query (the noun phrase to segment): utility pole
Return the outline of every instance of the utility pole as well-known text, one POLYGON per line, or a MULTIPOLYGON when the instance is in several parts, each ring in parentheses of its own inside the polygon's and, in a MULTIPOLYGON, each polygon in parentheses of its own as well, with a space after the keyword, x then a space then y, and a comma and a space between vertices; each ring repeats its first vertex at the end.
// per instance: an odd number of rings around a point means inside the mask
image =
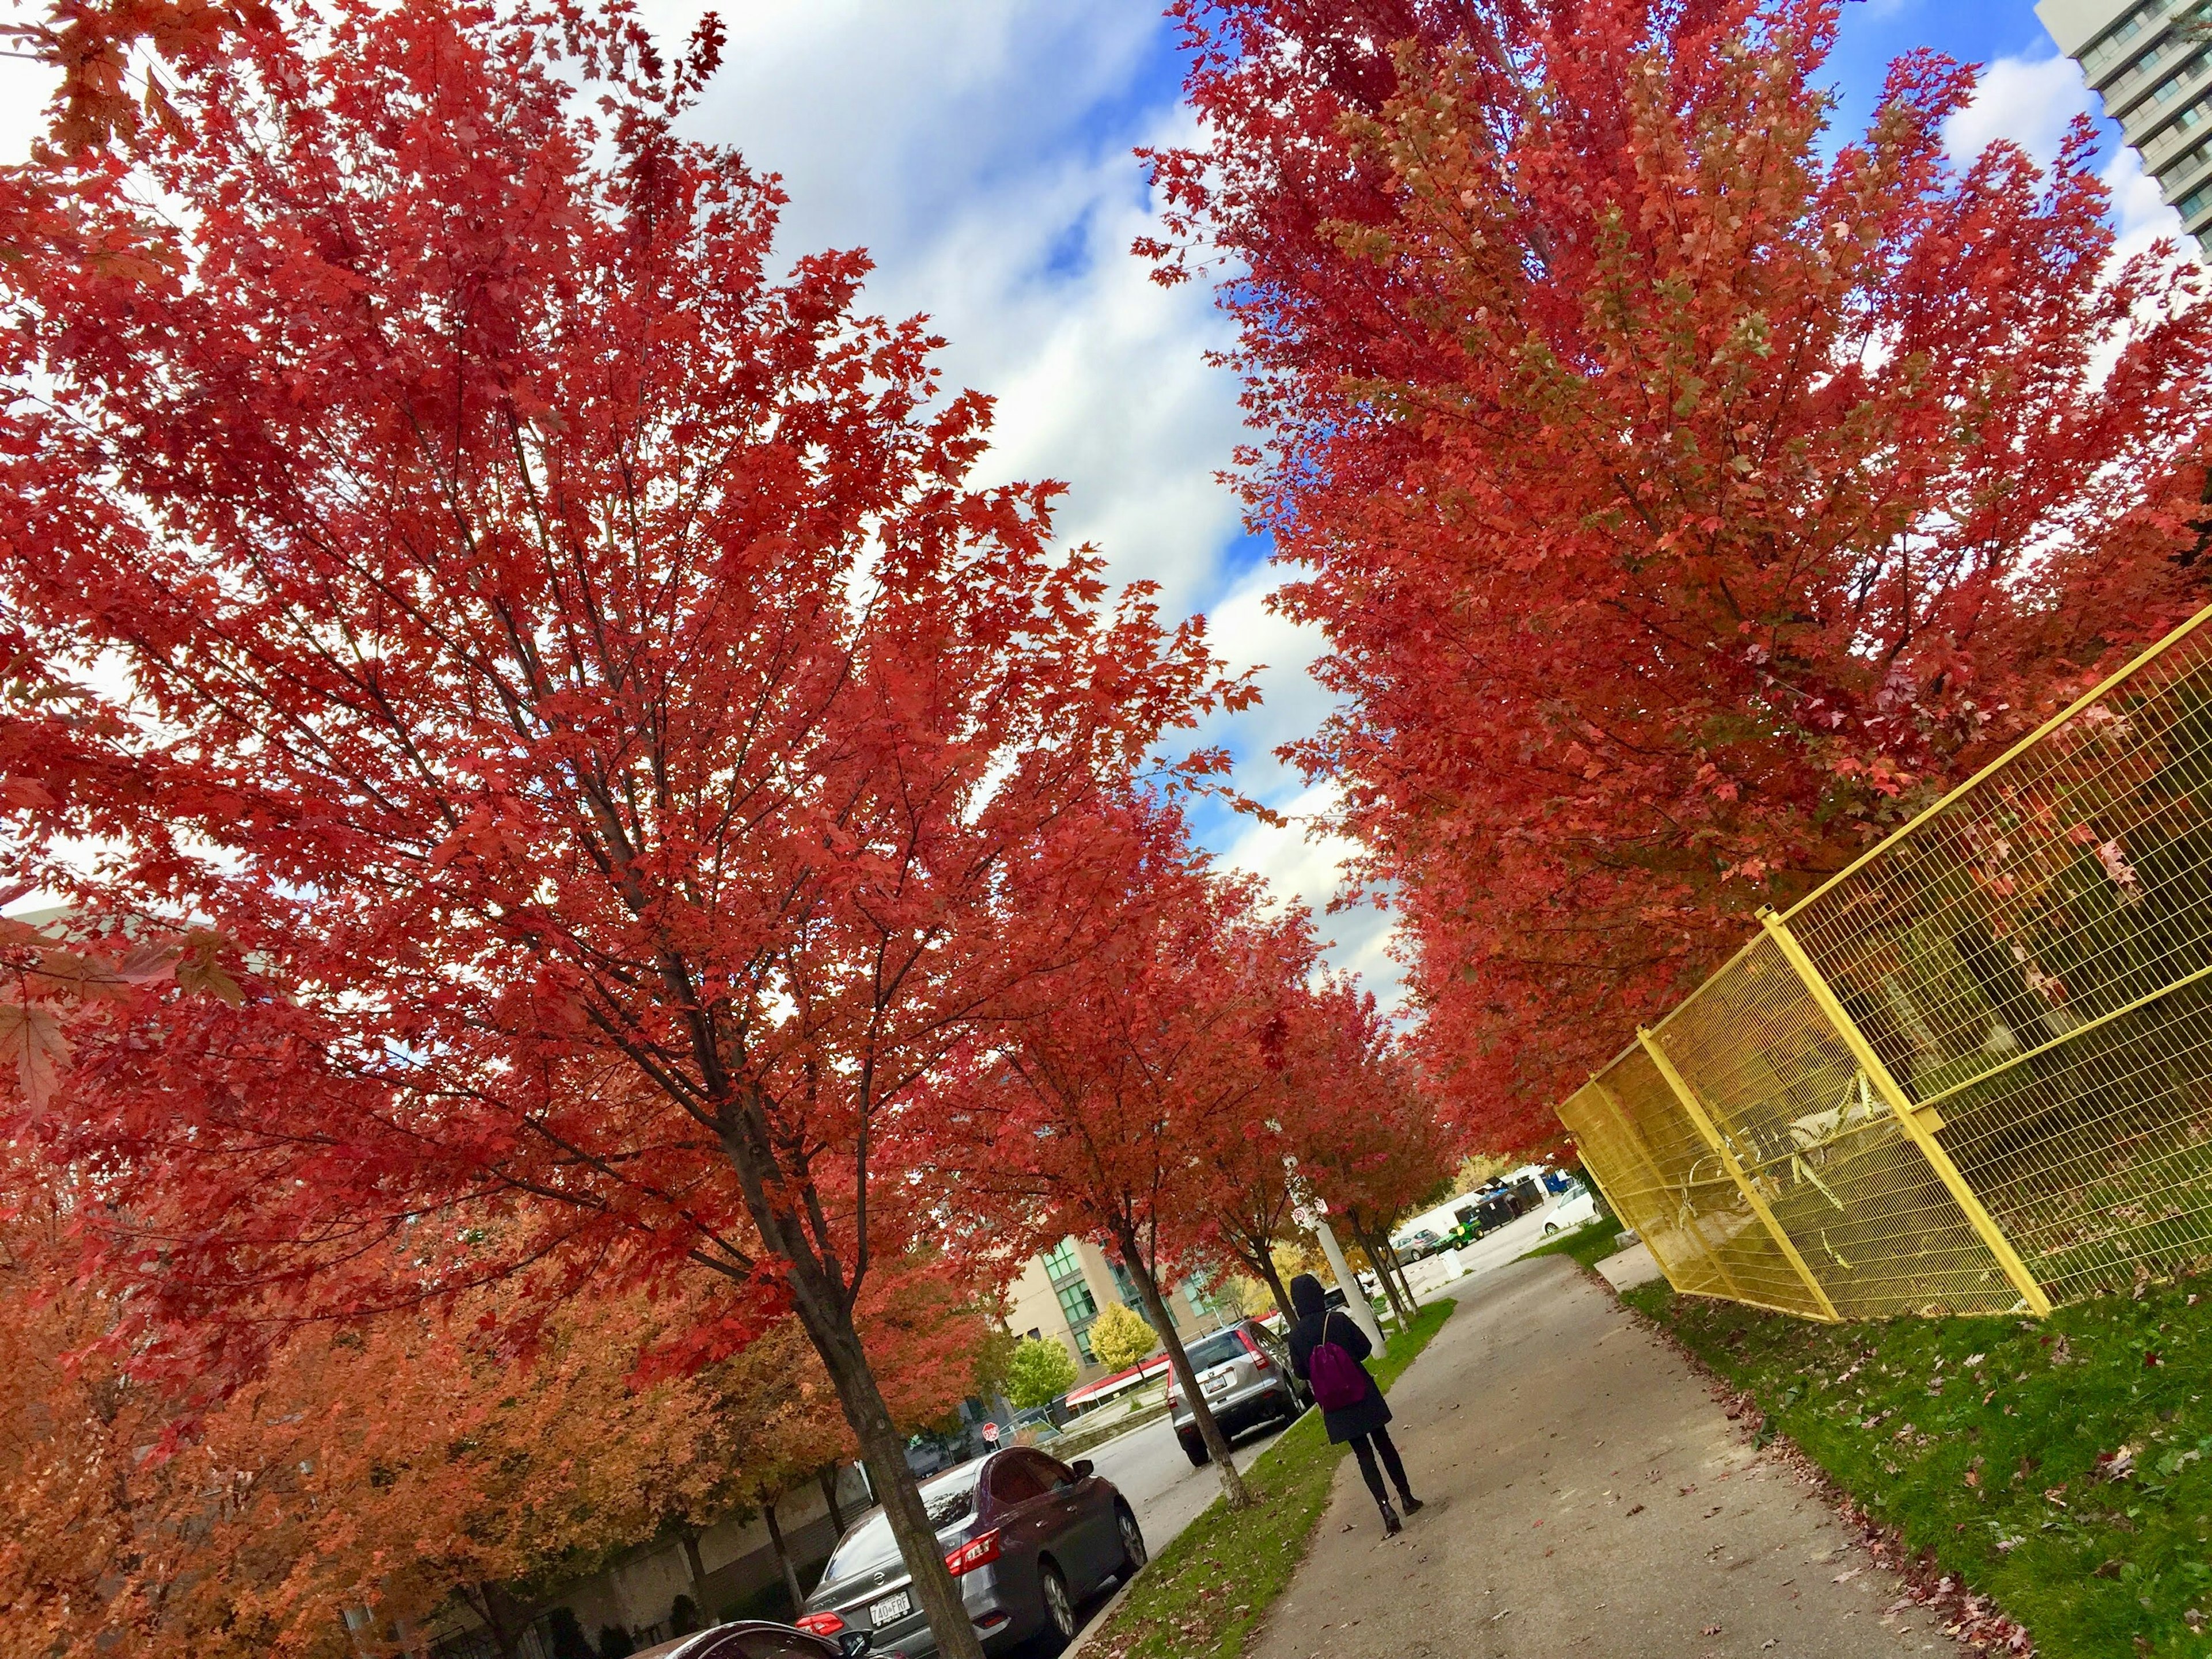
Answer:
MULTIPOLYGON (((1334 1235, 1326 1220, 1327 1201, 1316 1193, 1293 1202, 1293 1217, 1299 1225, 1315 1232, 1340 1286, 1346 1293, 1346 1309, 1368 1339, 1374 1352, 1379 1355, 1384 1351, 1385 1340, 1365 1291, 1350 1269, 1334 1235)), ((1295 1171, 1296 1158, 1285 1158, 1286 1167, 1295 1171)))

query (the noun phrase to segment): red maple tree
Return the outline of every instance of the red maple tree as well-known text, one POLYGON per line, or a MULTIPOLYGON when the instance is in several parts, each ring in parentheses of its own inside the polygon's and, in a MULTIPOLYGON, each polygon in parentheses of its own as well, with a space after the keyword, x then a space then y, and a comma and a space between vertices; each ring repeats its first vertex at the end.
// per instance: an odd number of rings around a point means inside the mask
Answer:
POLYGON ((2008 142, 1954 164, 1942 132, 1975 91, 1974 71, 1925 52, 1897 62, 1865 134, 1832 145, 1820 72, 1835 29, 1836 0, 1492 6, 1437 0, 1182 0, 1206 148, 1154 156, 1173 234, 1148 246, 1167 281, 1219 267, 1264 444, 1248 476, 1253 519, 1304 571, 1281 603, 1328 637, 1319 673, 1345 704, 1297 760, 1343 787, 1341 817, 1402 909, 1427 1065, 1464 1124, 1498 1148, 1556 1136, 1550 1103, 1740 943, 1757 905, 1788 903, 2118 658, 2201 605, 2212 310, 2170 246, 2118 263, 2085 122, 2046 171, 2008 142))
POLYGON ((1232 686, 1219 682, 1195 626, 1164 629, 1141 590, 1110 601, 1094 555, 1052 549, 1047 486, 969 487, 989 404, 938 388, 927 328, 856 312, 862 254, 811 254, 770 275, 779 191, 731 155, 674 139, 669 124, 714 66, 712 24, 672 64, 641 47, 625 11, 505 18, 483 5, 415 0, 286 15, 175 90, 171 112, 54 173, 80 235, 141 256, 130 270, 35 246, 0 270, 9 401, 0 435, 0 606, 32 659, 105 703, 64 766, 10 755, 46 789, 24 869, 90 921, 211 928, 238 1004, 148 988, 80 1048, 58 1109, 7 1127, 101 1170, 107 1258, 148 1287, 131 1304, 207 1327, 197 1365, 243 1328, 222 1316, 254 1302, 349 1311, 525 1271, 545 1306, 590 1276, 648 1285, 704 1272, 746 1292, 687 1357, 705 1364, 789 1306, 823 1357, 946 1652, 975 1651, 854 1318, 874 1264, 934 1240, 934 1194, 902 1180, 937 1128, 913 1108, 919 1082, 968 1027, 1065 955, 1002 901, 1006 860, 1077 859, 1076 810, 1232 686))
POLYGON ((1085 947, 978 1040, 946 1091, 947 1113, 969 1159, 958 1172, 963 1190, 994 1219, 994 1237, 1039 1242, 1072 1233, 1100 1239, 1131 1278, 1233 1507, 1249 1501, 1224 1437, 1199 1389, 1165 1299, 1178 1274, 1210 1264, 1209 1176, 1220 1143, 1246 1137, 1265 1110, 1286 996, 1310 966, 1316 949, 1302 909, 1270 915, 1258 880, 1212 872, 1173 804, 1134 795, 1094 815, 1086 838, 1091 857, 1074 881, 1060 870, 1016 871, 1029 908, 1057 907, 1085 947))

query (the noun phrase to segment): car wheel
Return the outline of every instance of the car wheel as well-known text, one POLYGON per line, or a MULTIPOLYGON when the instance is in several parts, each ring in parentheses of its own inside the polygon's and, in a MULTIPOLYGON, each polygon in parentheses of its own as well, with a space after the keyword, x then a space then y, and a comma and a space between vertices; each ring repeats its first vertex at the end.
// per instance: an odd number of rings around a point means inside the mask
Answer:
POLYGON ((1544 1234, 1547 1236, 1557 1233, 1561 1230, 1559 1224, 1554 1222, 1547 1222, 1543 1228, 1544 1234))
POLYGON ((1116 1505, 1117 1525, 1122 1548, 1122 1558, 1117 1576, 1125 1583, 1147 1562, 1148 1555, 1141 1531, 1133 1512, 1125 1505, 1116 1505))
POLYGON ((1039 1569, 1040 1592, 1042 1612, 1047 1625, 1063 1644, 1073 1638, 1077 1626, 1074 1605, 1064 1577, 1055 1565, 1048 1561, 1042 1561, 1039 1569))
POLYGON ((1210 1454, 1202 1439, 1195 1437, 1181 1437, 1182 1446, 1193 1467, 1203 1466, 1210 1461, 1210 1454))

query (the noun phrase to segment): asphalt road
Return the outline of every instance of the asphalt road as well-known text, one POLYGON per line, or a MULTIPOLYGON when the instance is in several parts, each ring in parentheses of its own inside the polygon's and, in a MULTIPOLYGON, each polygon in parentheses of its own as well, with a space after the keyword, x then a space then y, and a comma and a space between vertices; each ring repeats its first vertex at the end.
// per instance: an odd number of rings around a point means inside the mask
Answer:
MULTIPOLYGON (((1219 1479, 1213 1465, 1191 1466, 1168 1419, 1164 1418, 1143 1425, 1087 1453, 1099 1473, 1116 1486, 1135 1510, 1149 1553, 1156 1553, 1200 1514, 1221 1492, 1219 1479)), ((1282 1430, 1273 1425, 1238 1439, 1232 1449, 1240 1468, 1275 1439, 1282 1430)), ((1045 1659, 1057 1650, 1055 1644, 1039 1638, 1010 1651, 1004 1659, 1045 1659)), ((1119 1586, 1110 1585, 1078 1611, 1079 1625, 1088 1620, 1119 1586)))
MULTIPOLYGON (((1221 1491, 1219 1477, 1213 1465, 1191 1466, 1168 1419, 1161 1418, 1089 1453, 1099 1473, 1115 1483, 1134 1509, 1149 1551, 1156 1553, 1201 1513, 1221 1491)), ((1239 1438, 1232 1448, 1240 1468, 1270 1444, 1281 1431, 1272 1425, 1239 1438)))

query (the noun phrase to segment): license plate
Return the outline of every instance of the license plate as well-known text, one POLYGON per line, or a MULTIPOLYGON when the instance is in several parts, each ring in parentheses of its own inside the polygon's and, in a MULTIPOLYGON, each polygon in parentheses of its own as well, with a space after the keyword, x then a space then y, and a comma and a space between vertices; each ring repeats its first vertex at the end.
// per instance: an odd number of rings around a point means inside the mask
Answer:
POLYGON ((870 1622, 873 1626, 880 1628, 909 1614, 912 1605, 909 1595, 902 1591, 884 1598, 872 1604, 869 1609, 870 1622))
POLYGON ((1223 1376, 1206 1379, 1202 1384, 1203 1392, 1210 1395, 1224 1394, 1230 1390, 1234 1382, 1233 1376, 1223 1376))

